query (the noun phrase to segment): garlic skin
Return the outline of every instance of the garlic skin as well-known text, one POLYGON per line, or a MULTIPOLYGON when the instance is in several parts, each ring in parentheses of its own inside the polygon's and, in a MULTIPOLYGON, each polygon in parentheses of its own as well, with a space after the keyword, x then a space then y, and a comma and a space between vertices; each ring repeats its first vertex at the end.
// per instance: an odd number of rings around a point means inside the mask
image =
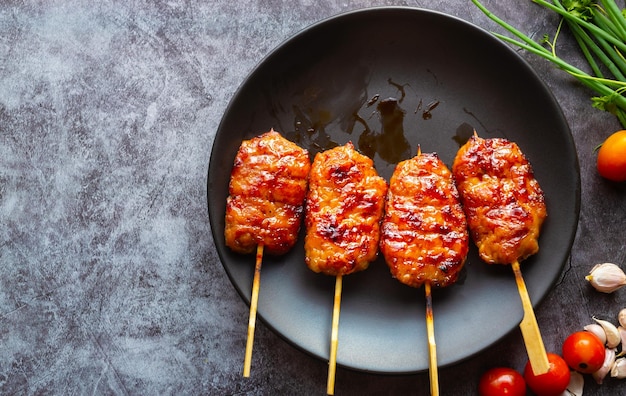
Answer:
POLYGON ((599 324, 595 323, 584 326, 584 330, 589 332, 595 335, 600 340, 603 345, 605 345, 607 340, 605 330, 599 324))
POLYGON ((602 367, 597 371, 591 374, 592 376, 598 384, 602 384, 603 381, 606 376, 611 370, 615 361, 616 352, 616 348, 606 348, 605 355, 605 360, 602 367))
POLYGON ((620 358, 615 360, 611 368, 611 377, 619 379, 623 379, 626 378, 626 358, 620 358))
POLYGON ((604 263, 600 264, 596 264, 585 278, 596 290, 605 293, 611 293, 626 285, 626 275, 620 267, 612 263, 604 263))
POLYGON ((592 319, 601 326, 604 330, 606 334, 606 344, 607 348, 615 348, 621 343, 621 339, 620 334, 616 326, 611 323, 607 321, 598 319, 594 317, 592 319))

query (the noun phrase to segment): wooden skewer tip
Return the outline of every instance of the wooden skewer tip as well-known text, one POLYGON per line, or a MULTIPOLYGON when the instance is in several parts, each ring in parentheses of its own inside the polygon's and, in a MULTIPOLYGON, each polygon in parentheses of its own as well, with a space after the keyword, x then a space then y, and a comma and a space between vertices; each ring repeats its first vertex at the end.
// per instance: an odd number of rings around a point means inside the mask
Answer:
POLYGON ((247 378, 250 376, 252 353, 254 338, 259 291, 260 287, 260 275, 264 248, 263 244, 259 244, 257 247, 255 268, 252 287, 252 291, 250 305, 247 339, 244 361, 243 376, 247 378))
POLYGON ((523 278, 521 272, 519 263, 516 259, 511 265, 514 273, 519 294, 521 299, 524 315, 522 320, 519 326, 522 334, 527 351, 532 370, 535 375, 540 375, 548 372, 550 367, 545 348, 530 298, 523 278))
POLYGON ((335 288, 333 310, 331 333, 331 339, 328 376, 327 383, 327 395, 334 395, 334 391, 336 371, 336 361, 338 345, 338 330, 340 311, 342 288, 342 275, 337 275, 335 283, 335 288))
POLYGON ((438 371, 437 363, 436 344, 434 329, 434 319, 432 305, 432 301, 431 286, 429 282, 424 283, 425 288, 426 304, 426 321, 429 350, 429 365, 430 387, 431 396, 439 396, 438 371))

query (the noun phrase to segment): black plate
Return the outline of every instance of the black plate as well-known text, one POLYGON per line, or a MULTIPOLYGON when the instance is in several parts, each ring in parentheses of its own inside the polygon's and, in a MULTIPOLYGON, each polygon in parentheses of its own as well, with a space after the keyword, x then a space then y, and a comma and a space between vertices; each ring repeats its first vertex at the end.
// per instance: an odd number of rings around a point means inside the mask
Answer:
MULTIPOLYGON (((256 67, 237 92, 225 113, 214 142, 208 173, 208 205, 214 240, 226 272, 243 299, 249 304, 255 257, 236 255, 225 247, 223 234, 225 206, 230 171, 240 141, 274 128, 313 153, 351 140, 363 152, 373 155, 378 172, 388 180, 396 163, 415 154, 419 143, 423 152, 436 152, 449 167, 461 142, 475 129, 481 137, 504 136, 518 143, 529 158, 546 195, 549 216, 542 230, 539 253, 521 264, 532 301, 536 304, 550 291, 568 257, 578 221, 580 196, 580 177, 577 157, 568 125, 557 102, 530 66, 513 50, 482 29, 454 17, 420 8, 374 8, 343 14, 312 26, 283 43, 256 67)), ((383 373, 413 373, 428 369, 424 290, 406 287, 392 278, 381 257, 367 271, 344 277, 339 330, 338 364, 352 369, 383 373)), ((513 274, 509 266, 489 266, 480 261, 472 246, 462 281, 449 288, 434 291, 433 302, 439 366, 450 365, 481 351, 517 327, 523 313, 513 274)), ((321 359, 328 360, 334 284, 334 278, 312 273, 304 264, 302 239, 286 256, 263 258, 258 313, 263 322, 289 342, 321 359)))

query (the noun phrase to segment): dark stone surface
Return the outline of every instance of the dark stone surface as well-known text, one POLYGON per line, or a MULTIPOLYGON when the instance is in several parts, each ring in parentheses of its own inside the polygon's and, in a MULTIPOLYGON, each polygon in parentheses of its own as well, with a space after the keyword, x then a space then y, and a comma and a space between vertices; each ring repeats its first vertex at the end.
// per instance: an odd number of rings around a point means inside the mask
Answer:
MULTIPOLYGON (((405 5, 440 10, 491 30, 496 26, 468 1, 177 1, 97 1, 5 2, 0 6, 0 394, 286 394, 325 394, 327 364, 297 350, 258 322, 251 378, 241 377, 248 310, 231 285, 217 257, 208 222, 206 195, 206 174, 215 131, 234 91, 258 62, 285 39, 314 22, 339 13, 368 6, 405 5)), ((626 306, 626 290, 603 296, 590 288, 582 279, 594 263, 609 261, 625 265, 626 187, 604 181, 596 174, 594 147, 620 125, 611 115, 591 108, 588 91, 546 61, 524 54, 555 94, 570 124, 578 150, 582 175, 582 204, 580 221, 571 257, 558 283, 536 311, 548 350, 558 351, 566 335, 590 322, 593 315, 616 322, 617 311, 626 306)), ((521 335, 516 330, 483 353, 439 372, 442 395, 475 395, 479 375, 490 366, 503 365, 522 370, 526 357, 521 335)), ((338 368, 336 395, 428 394, 428 375, 380 376, 338 368)), ((559 19, 530 2, 485 1, 491 10, 537 38, 554 31, 559 19)), ((587 376, 585 394, 612 395, 622 393, 626 383, 611 378, 599 387, 587 376)), ((563 33, 559 54, 583 65, 573 41, 563 33)))

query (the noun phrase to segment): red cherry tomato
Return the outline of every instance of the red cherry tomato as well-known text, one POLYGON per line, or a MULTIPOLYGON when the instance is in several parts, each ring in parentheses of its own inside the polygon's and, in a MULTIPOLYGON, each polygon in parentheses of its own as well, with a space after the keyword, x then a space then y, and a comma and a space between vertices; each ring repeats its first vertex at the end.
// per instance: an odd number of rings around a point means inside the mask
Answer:
POLYGON ((605 178, 614 181, 626 181, 626 130, 621 130, 614 133, 607 138, 601 146, 598 152, 597 161, 597 169, 600 175, 605 178))
POLYGON ((529 361, 526 365, 524 371, 524 378, 528 386, 533 392, 539 396, 557 396, 562 394, 566 389, 570 380, 570 370, 566 362, 559 355, 552 353, 547 353, 550 368, 548 372, 540 375, 535 375, 533 372, 529 361))
POLYGON ((563 343, 562 352, 563 358, 570 367, 575 370, 587 374, 592 373, 601 368, 604 362, 605 354, 605 348, 601 341, 592 333, 585 331, 581 331, 570 334, 563 343))
POLYGON ((479 396, 526 396, 526 384, 521 374, 512 368, 500 367, 496 367, 485 372, 481 377, 479 384, 479 396))

